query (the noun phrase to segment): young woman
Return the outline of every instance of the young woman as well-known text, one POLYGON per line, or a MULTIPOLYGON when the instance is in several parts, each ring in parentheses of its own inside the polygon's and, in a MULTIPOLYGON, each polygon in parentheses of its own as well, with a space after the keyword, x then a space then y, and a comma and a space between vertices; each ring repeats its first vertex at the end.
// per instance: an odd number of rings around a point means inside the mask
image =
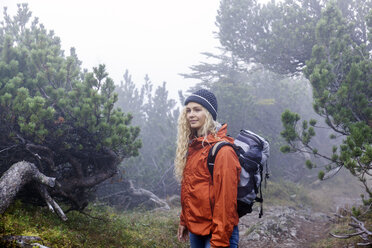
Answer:
POLYGON ((190 238, 191 248, 224 247, 238 247, 239 234, 238 227, 239 218, 237 212, 237 189, 241 167, 235 151, 229 146, 224 146, 217 154, 214 167, 213 181, 207 166, 207 159, 210 148, 218 142, 224 140, 232 143, 233 139, 226 136, 227 130, 227 125, 222 126, 216 121, 217 111, 217 100, 213 93, 203 89, 195 92, 186 99, 184 108, 179 118, 178 123, 177 151, 175 161, 175 174, 181 182, 181 203, 182 209, 178 231, 178 239, 183 242, 190 238))

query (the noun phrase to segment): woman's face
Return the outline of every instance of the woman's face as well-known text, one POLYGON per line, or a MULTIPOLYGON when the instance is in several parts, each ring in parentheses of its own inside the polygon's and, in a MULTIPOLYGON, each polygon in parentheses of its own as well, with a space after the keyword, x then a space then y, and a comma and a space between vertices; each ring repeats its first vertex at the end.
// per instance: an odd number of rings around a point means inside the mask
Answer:
POLYGON ((194 129, 198 132, 204 124, 206 119, 206 115, 205 110, 200 104, 193 102, 189 102, 186 106, 186 117, 192 129, 194 129))

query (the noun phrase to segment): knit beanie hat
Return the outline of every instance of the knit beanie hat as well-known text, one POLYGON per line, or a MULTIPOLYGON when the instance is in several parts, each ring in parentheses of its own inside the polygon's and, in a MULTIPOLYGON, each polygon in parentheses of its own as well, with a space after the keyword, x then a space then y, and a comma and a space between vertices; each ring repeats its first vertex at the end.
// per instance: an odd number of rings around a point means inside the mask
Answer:
POLYGON ((191 94, 185 101, 184 105, 186 105, 190 102, 195 102, 201 105, 208 110, 211 114, 214 120, 216 120, 217 114, 217 110, 218 106, 216 97, 213 93, 207 90, 203 89, 201 89, 191 94))

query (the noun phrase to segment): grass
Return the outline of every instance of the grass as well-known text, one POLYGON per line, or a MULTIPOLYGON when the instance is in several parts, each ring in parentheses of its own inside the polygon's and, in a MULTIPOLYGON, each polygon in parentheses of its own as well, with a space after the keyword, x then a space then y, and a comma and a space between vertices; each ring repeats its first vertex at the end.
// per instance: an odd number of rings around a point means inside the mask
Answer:
POLYGON ((43 240, 44 245, 57 248, 80 247, 131 247, 135 248, 142 247, 187 247, 187 244, 182 244, 177 241, 176 235, 178 224, 178 210, 172 210, 165 212, 130 212, 120 213, 109 207, 100 207, 92 206, 88 208, 91 215, 101 219, 95 219, 77 212, 71 212, 67 214, 68 221, 64 222, 59 219, 56 215, 50 212, 45 208, 32 206, 16 201, 0 218, 0 236, 7 235, 15 235, 38 236, 43 240))
POLYGON ((296 207, 300 207, 307 206, 311 207, 317 204, 308 196, 309 190, 304 188, 302 185, 298 184, 288 181, 283 181, 275 182, 269 181, 268 180, 266 190, 263 183, 262 186, 264 203, 270 205, 275 205, 296 207))
MULTIPOLYGON (((358 236, 346 239, 341 239, 335 238, 330 236, 329 238, 323 239, 316 243, 311 246, 317 248, 327 248, 350 247, 367 247, 365 246, 358 246, 357 243, 361 243, 365 242, 358 236)), ((346 217, 341 219, 337 219, 336 223, 332 225, 330 232, 337 235, 343 236, 349 234, 355 233, 356 229, 350 227, 349 223, 352 223, 350 212, 346 217)), ((371 230, 372 224, 372 211, 369 212, 361 216, 357 216, 358 220, 363 221, 367 229, 371 230)))

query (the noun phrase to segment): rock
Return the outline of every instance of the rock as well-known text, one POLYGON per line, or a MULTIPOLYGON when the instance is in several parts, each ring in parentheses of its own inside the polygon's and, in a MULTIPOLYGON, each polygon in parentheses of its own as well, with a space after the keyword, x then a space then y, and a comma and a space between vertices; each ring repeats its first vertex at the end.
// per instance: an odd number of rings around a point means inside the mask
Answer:
POLYGON ((179 207, 181 206, 181 202, 180 197, 179 195, 171 195, 173 196, 169 196, 166 200, 169 205, 175 207, 179 207))
POLYGON ((320 228, 326 228, 326 224, 328 221, 327 215, 319 212, 312 212, 311 209, 296 209, 292 207, 275 206, 273 207, 267 207, 263 217, 259 218, 254 214, 247 215, 240 219, 239 227, 240 231, 240 247, 248 247, 252 248, 265 247, 307 247, 303 245, 308 243, 312 238, 315 241, 321 237, 324 237, 329 232, 320 228), (313 227, 317 225, 317 229, 313 227))
POLYGON ((248 240, 259 240, 261 235, 255 232, 252 233, 248 235, 248 240))
POLYGON ((297 232, 296 228, 291 228, 290 231, 291 236, 296 237, 297 232))

